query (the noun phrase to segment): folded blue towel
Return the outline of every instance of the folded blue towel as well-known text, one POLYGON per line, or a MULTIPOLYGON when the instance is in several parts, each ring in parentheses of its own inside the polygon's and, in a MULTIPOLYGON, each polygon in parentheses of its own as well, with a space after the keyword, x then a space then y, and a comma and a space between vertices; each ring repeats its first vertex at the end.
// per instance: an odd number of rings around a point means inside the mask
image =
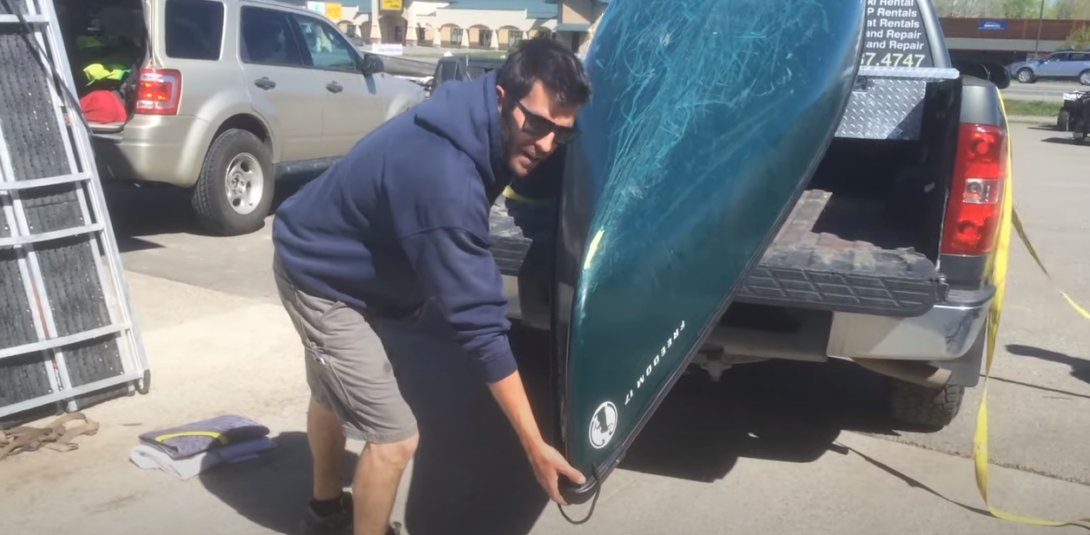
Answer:
POLYGON ((234 415, 224 415, 206 420, 176 427, 148 432, 140 435, 140 442, 164 452, 173 459, 181 459, 214 449, 264 437, 268 435, 270 431, 267 427, 245 417, 234 415))

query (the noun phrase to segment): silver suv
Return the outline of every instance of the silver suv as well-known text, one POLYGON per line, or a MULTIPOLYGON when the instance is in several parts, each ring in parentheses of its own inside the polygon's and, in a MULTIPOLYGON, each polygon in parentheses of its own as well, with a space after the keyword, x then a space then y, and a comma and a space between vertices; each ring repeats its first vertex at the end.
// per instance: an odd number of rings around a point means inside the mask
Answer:
MULTIPOLYGON (((422 87, 385 73, 379 56, 362 53, 327 19, 303 8, 268 0, 130 0, 125 7, 136 15, 131 20, 145 20, 148 32, 130 32, 124 41, 131 49, 144 50, 135 63, 116 77, 116 90, 129 112, 124 123, 91 124, 96 156, 103 178, 166 184, 192 189, 192 207, 204 228, 221 235, 245 234, 260 229, 271 207, 275 182, 281 178, 315 174, 329 167, 363 136, 426 97, 422 87)), ((81 0, 67 4, 68 30, 86 33, 87 10, 108 3, 117 10, 118 0, 81 0)), ((76 74, 98 59, 69 44, 76 74)), ((100 16, 103 28, 117 25, 117 13, 100 16)), ((68 43, 85 43, 83 35, 66 35, 68 43)))
POLYGON ((1020 62, 1008 66, 1008 71, 1022 83, 1032 83, 1042 79, 1060 79, 1077 80, 1083 85, 1090 85, 1090 51, 1057 51, 1044 58, 1020 62))

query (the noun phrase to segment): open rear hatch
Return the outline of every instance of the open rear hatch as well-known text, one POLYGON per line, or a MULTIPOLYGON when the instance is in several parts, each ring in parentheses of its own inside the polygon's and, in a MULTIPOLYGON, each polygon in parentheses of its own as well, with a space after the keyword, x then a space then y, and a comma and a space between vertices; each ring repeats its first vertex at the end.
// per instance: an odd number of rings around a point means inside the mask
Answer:
POLYGON ((54 0, 76 90, 76 95, 92 135, 119 135, 135 110, 139 72, 149 53, 148 35, 144 0, 54 0))

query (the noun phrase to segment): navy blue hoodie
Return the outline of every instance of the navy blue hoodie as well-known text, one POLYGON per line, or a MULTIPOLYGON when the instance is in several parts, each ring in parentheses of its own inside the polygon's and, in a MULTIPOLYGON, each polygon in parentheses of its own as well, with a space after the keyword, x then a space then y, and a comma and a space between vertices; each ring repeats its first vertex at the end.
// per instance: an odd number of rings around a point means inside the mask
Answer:
POLYGON ((467 354, 479 363, 486 380, 494 383, 517 369, 507 338, 507 302, 503 294, 501 276, 489 249, 489 209, 511 178, 502 156, 501 126, 496 93, 496 71, 474 81, 445 83, 427 100, 382 125, 360 141, 344 158, 285 202, 277 211, 273 232, 274 246, 288 274, 305 291, 383 316, 397 317, 411 312, 430 296, 453 329, 467 354))

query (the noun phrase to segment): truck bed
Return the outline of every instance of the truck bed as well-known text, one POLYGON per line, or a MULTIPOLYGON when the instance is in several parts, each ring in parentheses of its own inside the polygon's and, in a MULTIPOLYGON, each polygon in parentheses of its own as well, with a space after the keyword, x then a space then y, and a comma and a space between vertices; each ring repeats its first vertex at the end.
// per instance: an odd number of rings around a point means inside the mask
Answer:
MULTIPOLYGON (((836 196, 821 189, 809 189, 804 193, 759 263, 738 288, 735 301, 764 305, 907 317, 920 315, 928 311, 940 298, 941 280, 935 264, 923 254, 908 246, 882 247, 874 243, 891 244, 910 243, 910 237, 897 235, 897 231, 882 223, 882 204, 836 196)), ((490 221, 494 256, 503 275, 518 276, 531 243, 508 213, 502 197, 492 209, 490 221)))

